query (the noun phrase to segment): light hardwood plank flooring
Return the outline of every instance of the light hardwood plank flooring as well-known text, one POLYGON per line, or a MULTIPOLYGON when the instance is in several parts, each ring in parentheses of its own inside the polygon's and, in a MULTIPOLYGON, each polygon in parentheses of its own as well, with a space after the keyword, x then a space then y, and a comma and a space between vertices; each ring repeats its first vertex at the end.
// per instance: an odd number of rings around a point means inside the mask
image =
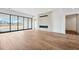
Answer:
POLYGON ((23 31, 12 32, 0 34, 0 49, 3 50, 75 50, 79 49, 79 35, 74 35, 66 34, 68 35, 62 34, 51 32, 40 31, 38 30, 39 31, 29 30, 25 30, 23 31))

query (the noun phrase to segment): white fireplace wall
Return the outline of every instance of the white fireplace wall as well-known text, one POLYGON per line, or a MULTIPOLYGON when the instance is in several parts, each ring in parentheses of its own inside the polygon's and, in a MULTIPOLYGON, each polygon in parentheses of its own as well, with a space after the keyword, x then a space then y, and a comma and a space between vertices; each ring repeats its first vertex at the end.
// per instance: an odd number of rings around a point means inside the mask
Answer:
POLYGON ((52 18, 51 20, 52 14, 52 12, 47 12, 49 13, 43 13, 39 15, 38 23, 40 24, 38 26, 40 31, 41 30, 42 30, 51 32, 52 30, 52 26, 51 28, 52 22, 52 18), (39 27, 41 25, 48 26, 48 28, 41 28, 39 27), (41 17, 39 16, 44 16, 45 15, 49 15, 45 17, 41 17))

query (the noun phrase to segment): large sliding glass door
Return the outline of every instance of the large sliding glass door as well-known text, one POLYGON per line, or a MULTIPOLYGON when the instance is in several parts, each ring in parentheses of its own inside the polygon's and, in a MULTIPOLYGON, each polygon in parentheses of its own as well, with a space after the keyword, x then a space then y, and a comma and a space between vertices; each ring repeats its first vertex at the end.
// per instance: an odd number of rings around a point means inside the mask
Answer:
POLYGON ((8 32, 22 30, 27 29, 31 29, 32 27, 32 19, 30 18, 25 17, 21 16, 14 15, 2 13, 0 15, 0 32, 8 32))
POLYGON ((0 15, 0 32, 2 32, 9 31, 9 27, 10 29, 9 24, 10 24, 9 15, 1 14, 0 15))

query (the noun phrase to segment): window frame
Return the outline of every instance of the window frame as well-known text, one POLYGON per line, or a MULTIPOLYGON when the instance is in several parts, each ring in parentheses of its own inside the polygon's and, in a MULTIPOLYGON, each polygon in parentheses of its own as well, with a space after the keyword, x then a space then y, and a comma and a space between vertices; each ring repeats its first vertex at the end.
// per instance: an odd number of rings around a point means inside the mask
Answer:
MULTIPOLYGON (((1 33, 14 32, 16 31, 28 30, 32 29, 32 18, 27 17, 18 15, 11 14, 5 13, 0 12, 0 14, 9 15, 9 23, 10 21, 9 26, 9 31, 0 32, 1 33), (17 18, 17 29, 16 30, 12 30, 11 27, 12 26, 11 23, 11 16, 16 16, 17 18), (31 28, 24 29, 24 18, 31 19, 31 28), (21 29, 19 30, 19 23, 18 25, 19 21, 19 17, 22 17, 23 19, 23 29, 21 29)), ((27 24, 29 25, 29 23, 27 24)), ((29 27, 30 26, 28 26, 28 27, 29 27)))

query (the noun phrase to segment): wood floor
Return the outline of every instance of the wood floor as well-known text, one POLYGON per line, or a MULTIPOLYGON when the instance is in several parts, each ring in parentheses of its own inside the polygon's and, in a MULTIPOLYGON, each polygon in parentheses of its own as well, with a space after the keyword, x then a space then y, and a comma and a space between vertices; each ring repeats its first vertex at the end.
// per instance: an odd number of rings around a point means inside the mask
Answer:
POLYGON ((74 35, 79 35, 76 31, 68 30, 66 30, 66 33, 69 34, 74 34, 72 35, 76 34, 74 35))
POLYGON ((0 49, 3 50, 75 50, 79 49, 79 36, 77 35, 72 35, 66 34, 68 35, 61 34, 50 32, 39 31, 29 30, 23 30, 25 31, 12 32, 1 34, 0 35, 0 49))

